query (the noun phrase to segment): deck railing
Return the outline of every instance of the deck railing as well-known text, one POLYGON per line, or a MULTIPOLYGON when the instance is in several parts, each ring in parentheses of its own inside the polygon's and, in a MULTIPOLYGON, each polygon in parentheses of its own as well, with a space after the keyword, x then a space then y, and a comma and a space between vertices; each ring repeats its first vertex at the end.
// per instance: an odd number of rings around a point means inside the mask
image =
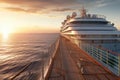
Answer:
POLYGON ((58 48, 59 42, 59 38, 57 38, 55 42, 50 46, 47 53, 48 53, 49 57, 46 59, 44 60, 43 58, 43 63, 42 74, 40 78, 40 80, 46 80, 48 76, 50 70, 53 60, 53 59, 58 48))
POLYGON ((112 51, 99 47, 94 46, 89 44, 83 43, 85 44, 81 44, 79 45, 81 49, 82 48, 84 50, 90 55, 102 64, 106 67, 112 72, 118 76, 120 76, 120 54, 118 53, 113 53, 112 51))
MULTIPOLYGON (((39 80, 45 80, 45 79, 47 76, 48 72, 50 68, 54 57, 58 47, 59 43, 59 38, 57 38, 55 42, 54 40, 54 43, 48 48, 48 52, 42 52, 43 56, 42 54, 43 57, 45 53, 46 54, 49 56, 47 58, 41 57, 41 61, 43 61, 41 63, 40 70, 37 71, 40 71, 39 80)), ((27 75, 31 75, 32 73, 32 72, 28 70, 27 72, 26 70, 35 62, 31 62, 25 65, 24 66, 20 71, 15 74, 9 77, 11 78, 8 80, 17 80, 18 77, 19 79, 19 75, 20 77, 23 72, 26 76, 27 75), (26 71, 26 72, 25 74, 24 71, 26 71)), ((22 78, 25 80, 28 80, 29 77, 32 77, 30 76, 28 77, 24 78, 26 79, 22 78)))

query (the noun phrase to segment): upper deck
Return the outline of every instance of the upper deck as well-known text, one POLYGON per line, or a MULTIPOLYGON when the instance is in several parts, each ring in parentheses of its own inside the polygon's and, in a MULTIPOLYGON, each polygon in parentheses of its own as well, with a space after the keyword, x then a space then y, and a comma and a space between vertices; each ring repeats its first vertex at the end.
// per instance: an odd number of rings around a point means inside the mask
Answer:
POLYGON ((90 21, 94 21, 97 22, 95 21, 100 22, 104 22, 108 23, 108 21, 107 21, 105 16, 104 15, 92 14, 86 14, 86 9, 83 8, 81 11, 81 14, 79 15, 78 16, 76 12, 73 12, 71 17, 69 14, 66 18, 66 21, 65 19, 63 23, 62 21, 62 25, 64 25, 64 26, 69 23, 76 21, 81 21, 82 22, 86 21, 86 22, 90 21))
POLYGON ((73 18, 67 21, 67 23, 76 22, 74 21, 79 22, 85 22, 83 23, 92 22, 104 22, 108 23, 108 21, 106 19, 102 18, 87 18, 75 17, 77 18, 73 18))

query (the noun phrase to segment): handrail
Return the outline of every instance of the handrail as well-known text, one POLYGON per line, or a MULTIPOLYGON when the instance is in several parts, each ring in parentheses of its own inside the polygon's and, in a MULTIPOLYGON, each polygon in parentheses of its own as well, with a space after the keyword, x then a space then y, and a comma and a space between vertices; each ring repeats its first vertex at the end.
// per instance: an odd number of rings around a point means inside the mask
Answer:
POLYGON ((95 46, 94 47, 100 48, 98 49, 104 50, 110 52, 110 54, 117 55, 115 56, 120 56, 120 53, 114 52, 110 50, 107 49, 107 48, 95 46))
POLYGON ((80 44, 80 47, 84 50, 90 55, 94 58, 101 63, 103 64, 101 65, 104 65, 106 67, 112 72, 118 76, 120 76, 120 54, 118 53, 116 53, 110 50, 106 49, 105 48, 92 45, 92 44, 91 44, 84 43, 80 44))
MULTIPOLYGON (((48 49, 49 59, 48 59, 48 63, 46 63, 46 66, 43 67, 45 68, 45 72, 43 72, 44 74, 42 75, 43 77, 40 77, 40 80, 45 80, 48 77, 49 71, 50 70, 51 66, 52 65, 53 59, 55 57, 56 52, 58 48, 58 45, 59 45, 59 38, 56 39, 56 41, 49 47, 49 49, 48 49), (46 67, 46 68, 45 67, 46 67)), ((43 71, 44 71, 44 70, 43 71)))
MULTIPOLYGON (((47 60, 44 61, 43 57, 42 60, 43 62, 41 68, 42 68, 42 72, 41 70, 42 74, 39 79, 40 80, 45 80, 45 79, 47 76, 49 70, 51 66, 52 60, 54 57, 58 47, 59 43, 59 39, 58 37, 54 43, 52 43, 52 45, 48 48, 48 52, 47 52, 49 56, 47 59, 47 60)), ((27 64, 18 72, 18 73, 10 77, 10 80, 14 80, 22 73, 33 63, 31 62, 27 64)))

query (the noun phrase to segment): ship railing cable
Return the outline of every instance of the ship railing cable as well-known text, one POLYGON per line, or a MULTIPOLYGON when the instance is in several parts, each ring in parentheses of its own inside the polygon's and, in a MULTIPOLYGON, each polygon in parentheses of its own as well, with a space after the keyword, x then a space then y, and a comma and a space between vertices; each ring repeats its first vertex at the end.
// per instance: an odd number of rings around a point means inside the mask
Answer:
MULTIPOLYGON (((88 14, 84 17, 78 15, 75 17, 76 19, 80 19, 85 18, 83 19, 87 18, 85 19, 89 18, 96 19, 101 18, 99 19, 103 18, 101 19, 106 19, 106 16, 97 14, 88 14)), ((66 20, 68 21, 72 21, 70 20, 74 19, 74 17, 70 19, 66 20)))

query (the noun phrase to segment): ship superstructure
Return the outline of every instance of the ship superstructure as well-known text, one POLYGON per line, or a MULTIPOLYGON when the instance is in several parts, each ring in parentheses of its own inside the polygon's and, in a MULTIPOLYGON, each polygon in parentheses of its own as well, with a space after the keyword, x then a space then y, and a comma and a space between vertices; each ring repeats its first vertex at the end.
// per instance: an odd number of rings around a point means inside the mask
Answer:
POLYGON ((77 13, 73 12, 71 17, 68 15, 62 24, 61 31, 61 35, 68 39, 72 42, 76 44, 79 47, 85 51, 99 62, 106 67, 115 74, 119 76, 120 76, 120 44, 120 31, 116 30, 118 29, 114 27, 114 24, 106 20, 106 17, 102 15, 93 14, 89 14, 85 13, 87 12, 85 8, 81 9, 81 15, 77 15, 77 13))

